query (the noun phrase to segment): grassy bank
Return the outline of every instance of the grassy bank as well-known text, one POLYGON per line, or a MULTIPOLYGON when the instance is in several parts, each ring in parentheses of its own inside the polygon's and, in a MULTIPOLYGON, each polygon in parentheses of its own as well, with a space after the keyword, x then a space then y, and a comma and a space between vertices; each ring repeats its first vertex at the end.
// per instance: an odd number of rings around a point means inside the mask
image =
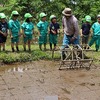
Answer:
MULTIPOLYGON (((22 40, 23 40, 21 36, 20 40, 20 44, 19 47, 20 51, 18 52, 13 52, 15 53, 11 52, 10 41, 10 37, 8 37, 6 44, 6 50, 5 52, 1 51, 0 54, 0 62, 3 63, 7 63, 5 64, 19 62, 24 62, 38 60, 42 59, 47 60, 52 60, 52 53, 49 49, 49 45, 47 45, 47 51, 40 51, 38 47, 37 40, 33 39, 32 45, 31 49, 32 47, 32 51, 30 52, 26 51, 26 52, 23 51, 22 40)), ((100 59, 100 50, 99 52, 95 52, 95 50, 92 54, 88 52, 87 55, 88 53, 89 57, 92 57, 93 56, 95 64, 96 63, 100 63, 99 61, 100 59)), ((60 53, 58 50, 55 54, 54 59, 58 59, 60 62, 60 53)), ((58 43, 61 44, 62 42, 62 38, 63 38, 61 34, 59 38, 58 36, 58 43)), ((94 45, 92 46, 93 50, 95 48, 94 45)))
MULTIPOLYGON (((25 51, 27 52, 24 52, 23 47, 22 43, 23 45, 23 37, 20 37, 20 41, 19 45, 20 43, 19 47, 20 51, 18 52, 14 52, 14 54, 11 50, 10 43, 11 45, 10 40, 9 34, 6 42, 6 51, 5 52, 1 51, 0 52, 0 61, 1 63, 5 63, 8 64, 8 63, 23 62, 32 61, 42 59, 52 60, 52 52, 49 50, 49 45, 47 45, 47 49, 48 49, 45 53, 45 51, 40 51, 38 45, 37 41, 38 43, 38 37, 36 33, 36 37, 37 36, 35 39, 33 34, 33 39, 31 49, 32 47, 31 52, 25 51)), ((62 41, 62 36, 58 37, 58 42, 61 43, 62 42, 61 39, 62 41)), ((58 54, 57 53, 55 57, 57 58, 60 58, 60 55, 58 54)))
MULTIPOLYGON (((22 45, 19 46, 20 50, 19 52, 13 52, 15 53, 11 52, 11 49, 9 45, 7 46, 6 47, 6 51, 4 52, 0 52, 0 60, 1 62, 6 64, 18 62, 24 62, 38 60, 42 59, 45 60, 52 60, 52 53, 49 49, 49 45, 47 45, 47 49, 49 50, 45 51, 40 51, 38 47, 38 44, 33 44, 32 47, 32 51, 30 52, 28 51, 24 52, 23 49, 22 45)), ((86 53, 90 56, 88 57, 92 57, 93 55, 94 61, 95 63, 99 63, 100 56, 100 52, 95 52, 95 51, 92 53, 88 53, 90 52, 86 53)), ((58 51, 56 51, 54 58, 55 59, 59 59, 60 62, 60 52, 58 51)), ((94 46, 93 47, 94 49, 94 46)))
POLYGON ((49 51, 44 52, 46 51, 41 51, 38 49, 38 45, 32 45, 32 51, 29 52, 29 51, 24 52, 23 49, 22 45, 19 46, 20 50, 19 52, 11 52, 10 46, 6 46, 6 50, 7 49, 4 53, 3 51, 1 52, 0 53, 0 60, 2 63, 6 63, 6 64, 10 63, 19 62, 24 62, 31 61, 35 60, 44 59, 50 60, 52 57, 52 52, 48 50, 49 51))

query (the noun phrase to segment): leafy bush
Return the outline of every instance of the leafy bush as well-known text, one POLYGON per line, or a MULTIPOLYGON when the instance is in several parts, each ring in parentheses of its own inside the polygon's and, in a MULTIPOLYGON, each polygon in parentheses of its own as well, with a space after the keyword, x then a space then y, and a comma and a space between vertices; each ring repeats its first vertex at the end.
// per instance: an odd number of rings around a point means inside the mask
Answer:
POLYGON ((31 61, 32 61, 32 57, 31 54, 27 53, 20 53, 19 58, 21 59, 17 60, 20 62, 31 61))
POLYGON ((7 63, 13 63, 17 61, 18 57, 18 55, 14 54, 10 54, 12 53, 8 54, 4 54, 2 57, 2 62, 7 63))
POLYGON ((49 51, 49 53, 47 52, 45 52, 38 50, 36 51, 35 51, 31 53, 33 57, 34 60, 34 58, 39 59, 51 59, 51 55, 49 51))

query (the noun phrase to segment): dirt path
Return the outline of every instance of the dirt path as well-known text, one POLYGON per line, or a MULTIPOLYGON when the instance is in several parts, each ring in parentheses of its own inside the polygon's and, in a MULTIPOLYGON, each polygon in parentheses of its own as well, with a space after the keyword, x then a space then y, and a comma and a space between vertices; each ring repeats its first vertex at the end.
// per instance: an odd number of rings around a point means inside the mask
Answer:
MULTIPOLYGON (((97 69, 92 69, 88 71, 84 69, 82 70, 65 70, 59 71, 58 69, 59 65, 58 62, 46 61, 36 61, 34 62, 27 63, 23 64, 20 64, 5 66, 0 67, 0 100, 45 100, 44 98, 47 96, 51 96, 58 97, 58 100, 100 100, 100 67, 97 67, 97 69)), ((53 99, 48 99, 51 100, 53 99)))

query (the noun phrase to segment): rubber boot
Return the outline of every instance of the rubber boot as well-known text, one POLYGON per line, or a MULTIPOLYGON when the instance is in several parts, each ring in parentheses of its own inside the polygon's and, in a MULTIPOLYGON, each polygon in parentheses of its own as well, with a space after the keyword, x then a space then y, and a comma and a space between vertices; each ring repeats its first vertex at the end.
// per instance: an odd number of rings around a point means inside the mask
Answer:
POLYGON ((16 50, 19 51, 19 49, 20 48, 16 47, 16 50))
POLYGON ((54 50, 56 50, 56 44, 54 44, 54 50))
POLYGON ((46 44, 44 44, 44 51, 46 51, 46 44))
POLYGON ((15 52, 14 48, 12 48, 12 52, 15 52))
POLYGON ((26 51, 26 47, 24 47, 24 51, 26 51))
POLYGON ((52 44, 50 42, 50 49, 52 52, 52 44))
POLYGON ((42 45, 40 43, 39 48, 42 52, 42 45))

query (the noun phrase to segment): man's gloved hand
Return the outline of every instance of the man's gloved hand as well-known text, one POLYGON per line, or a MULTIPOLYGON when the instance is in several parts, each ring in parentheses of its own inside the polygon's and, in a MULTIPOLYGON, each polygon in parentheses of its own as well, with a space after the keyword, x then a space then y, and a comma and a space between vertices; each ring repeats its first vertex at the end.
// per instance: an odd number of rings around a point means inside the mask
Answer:
POLYGON ((75 37, 72 37, 70 40, 71 43, 73 43, 75 39, 75 37))

